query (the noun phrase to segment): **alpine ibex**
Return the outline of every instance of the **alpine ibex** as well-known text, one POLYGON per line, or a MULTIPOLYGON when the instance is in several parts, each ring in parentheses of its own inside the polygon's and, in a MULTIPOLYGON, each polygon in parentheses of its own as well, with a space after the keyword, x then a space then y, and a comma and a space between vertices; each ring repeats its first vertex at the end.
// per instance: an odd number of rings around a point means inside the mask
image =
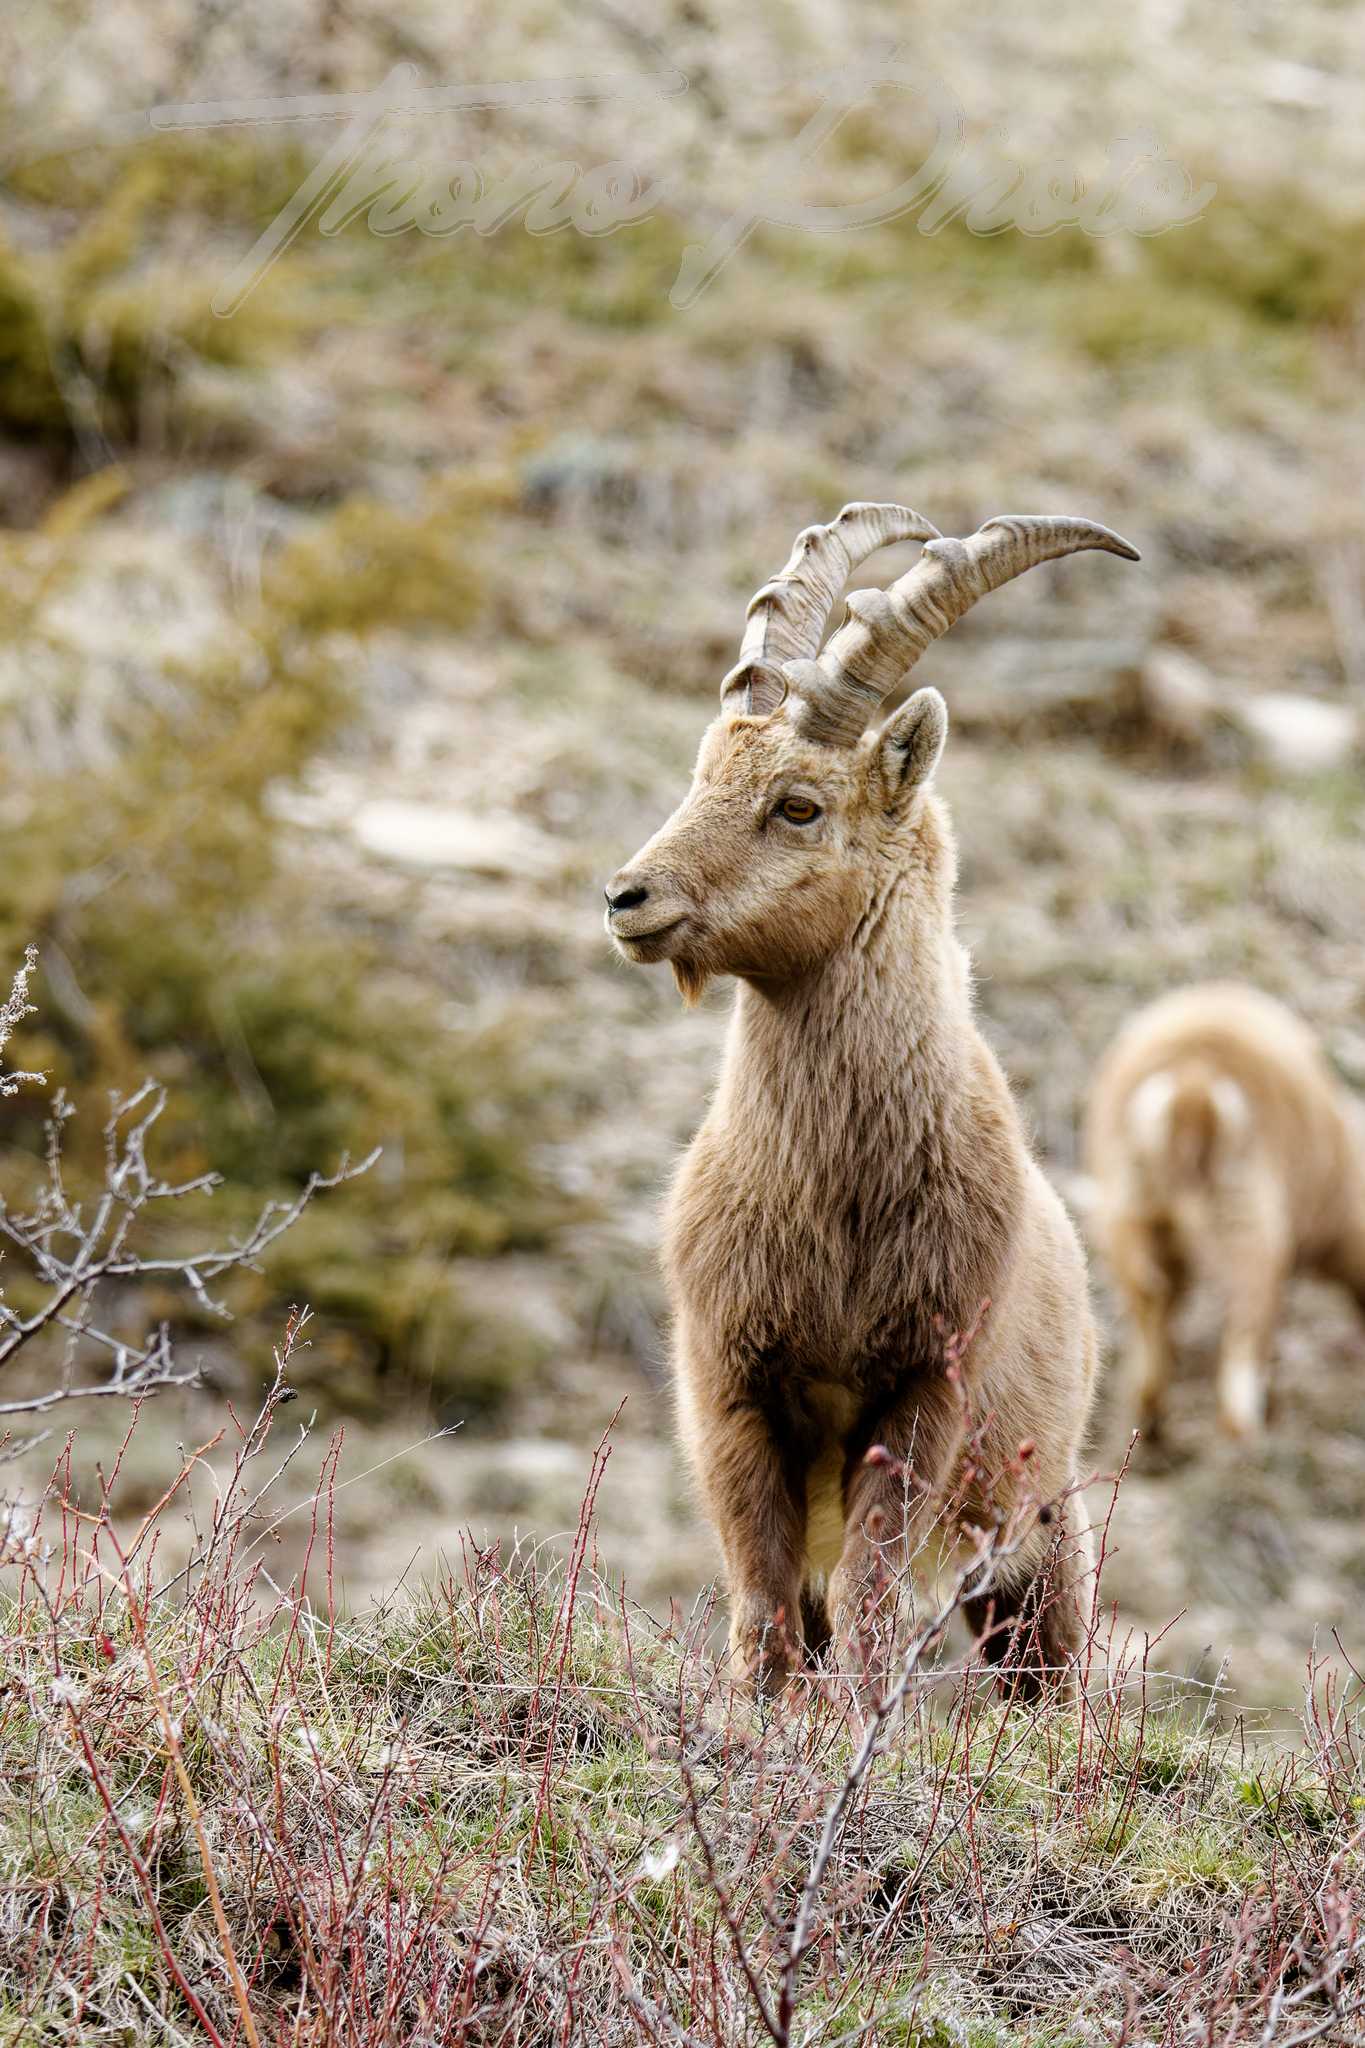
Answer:
MULTIPOLYGON (((607 930, 632 962, 669 961, 684 998, 694 1002, 712 974, 739 979, 718 1092, 673 1184, 664 1227, 678 1410, 684 1444, 723 1549, 731 1596, 731 1649, 742 1671, 771 1688, 832 1623, 840 1643, 854 1639, 881 1583, 880 1548, 902 1557, 959 1471, 969 1407, 986 1433, 979 1468, 1002 1471, 1031 1437, 1030 1494, 1067 1496, 1089 1407, 1096 1351, 1082 1252, 1062 1205, 1030 1156, 1004 1077, 974 1022, 967 959, 953 932, 954 838, 931 782, 946 737, 947 709, 936 690, 919 690, 872 735, 867 720, 927 648, 979 598, 1033 565, 1086 548, 1136 555, 1106 528, 1073 518, 999 518, 957 541, 903 506, 856 504, 800 536, 788 565, 750 601, 739 662, 722 684, 720 715, 704 735, 691 789, 671 819, 608 884, 607 930), (817 653, 826 616, 852 569, 878 547, 911 538, 925 543, 918 563, 888 589, 854 592, 843 624, 817 653), (990 1303, 955 1384, 944 1368, 945 1337, 969 1330, 990 1303)), ((1010 1629, 1035 1622, 1045 1663, 1062 1666, 1077 1646, 1088 1540, 1071 1501, 1013 1558, 1010 1586, 991 1594, 992 1646, 1002 1656, 1010 1629), (1046 1563, 1055 1593, 1038 1617, 1036 1585, 1046 1563)), ((986 1628, 984 1600, 968 1616, 986 1628)))
POLYGON ((1365 1117, 1331 1073, 1308 1029, 1283 1006, 1255 990, 1235 985, 1208 985, 1173 993, 1136 1014, 1110 1049, 1095 1076, 1088 1115, 1088 1165, 1097 1187, 1095 1227, 1131 1319, 1135 1339, 1130 1392, 1138 1423, 1150 1436, 1160 1432, 1172 1362, 1171 1319, 1186 1283, 1199 1276, 1215 1282, 1225 1302, 1217 1386, 1220 1426, 1235 1439, 1254 1435, 1264 1420, 1273 1339, 1287 1277, 1296 1268, 1315 1270, 1347 1285, 1365 1311, 1365 1117))

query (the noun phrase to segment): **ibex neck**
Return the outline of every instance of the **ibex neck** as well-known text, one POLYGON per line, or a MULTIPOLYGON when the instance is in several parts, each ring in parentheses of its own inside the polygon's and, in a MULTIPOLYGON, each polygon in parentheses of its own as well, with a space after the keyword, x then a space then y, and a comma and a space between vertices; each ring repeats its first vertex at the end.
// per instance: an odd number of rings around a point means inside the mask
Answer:
POLYGON ((964 956, 951 930, 949 905, 923 899, 915 876, 895 875, 871 898, 851 943, 809 975, 775 984, 740 983, 722 1087, 722 1105, 745 1116, 754 1111, 831 1138, 837 1125, 842 1147, 852 1131, 871 1149, 883 1143, 892 1128, 901 1147, 953 1092, 974 1041, 964 956))

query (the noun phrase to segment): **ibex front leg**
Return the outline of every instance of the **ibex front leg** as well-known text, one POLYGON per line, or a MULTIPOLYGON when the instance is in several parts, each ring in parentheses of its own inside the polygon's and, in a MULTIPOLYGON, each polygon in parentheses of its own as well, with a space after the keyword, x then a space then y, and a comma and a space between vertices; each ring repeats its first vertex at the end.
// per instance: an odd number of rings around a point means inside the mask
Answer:
POLYGON ((720 1376, 682 1368, 680 1372, 680 1421, 684 1444, 722 1546, 730 1595, 729 1643, 734 1674, 763 1691, 775 1692, 802 1658, 802 1589, 806 1520, 804 1482, 775 1439, 770 1423, 758 1405, 741 1397, 724 1399, 720 1376))
POLYGON ((963 1446, 967 1426, 960 1389, 941 1372, 926 1371, 909 1394, 881 1417, 870 1451, 847 1475, 845 1500, 846 1520, 844 1548, 830 1584, 830 1606, 841 1665, 863 1653, 880 1669, 893 1648, 899 1611, 911 1557, 931 1529, 951 1487, 963 1446))

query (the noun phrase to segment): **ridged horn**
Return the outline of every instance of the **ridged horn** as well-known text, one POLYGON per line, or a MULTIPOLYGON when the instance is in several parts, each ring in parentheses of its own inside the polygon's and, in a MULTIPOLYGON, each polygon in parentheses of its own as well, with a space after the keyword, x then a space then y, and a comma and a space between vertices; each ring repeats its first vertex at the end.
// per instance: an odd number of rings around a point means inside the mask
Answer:
POLYGON ((809 526, 799 534, 786 566, 757 592, 748 605, 739 661, 720 686, 723 706, 750 715, 767 715, 781 704, 788 688, 780 668, 785 661, 815 655, 828 616, 849 575, 876 549, 907 539, 929 541, 938 538, 938 530, 910 508, 892 504, 850 503, 829 524, 809 526))
POLYGON ((802 699, 797 723, 803 736, 833 745, 854 745, 877 708, 933 641, 941 637, 978 599, 1037 564, 1082 550, 1100 549, 1131 560, 1140 560, 1137 549, 1102 524, 1072 517, 1002 515, 989 520, 967 539, 933 538, 924 546, 919 562, 886 590, 856 590, 848 599, 846 616, 814 663, 804 663, 792 680, 802 699))

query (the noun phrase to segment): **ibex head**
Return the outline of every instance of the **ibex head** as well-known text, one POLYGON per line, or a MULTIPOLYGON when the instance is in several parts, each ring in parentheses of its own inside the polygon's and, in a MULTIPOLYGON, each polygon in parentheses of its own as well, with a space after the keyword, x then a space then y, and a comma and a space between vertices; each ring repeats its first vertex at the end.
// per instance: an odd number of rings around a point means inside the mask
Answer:
POLYGON ((897 505, 852 504, 828 525, 806 528, 781 574, 760 589, 749 605, 739 662, 721 685, 721 713, 704 736, 691 789, 673 816, 607 886, 607 929, 624 957, 645 964, 668 959, 685 999, 694 1000, 712 973, 775 982, 808 971, 846 942, 877 892, 879 878, 905 861, 907 833, 946 739, 947 710, 937 690, 922 689, 871 734, 868 720, 917 660, 978 598, 1040 562, 1092 547, 1137 560, 1137 550, 1102 525, 1065 517, 998 517, 964 540, 944 538, 917 513, 897 505), (918 563, 888 589, 854 591, 841 626, 819 651, 825 619, 851 571, 875 549, 907 538, 925 543, 918 563))

